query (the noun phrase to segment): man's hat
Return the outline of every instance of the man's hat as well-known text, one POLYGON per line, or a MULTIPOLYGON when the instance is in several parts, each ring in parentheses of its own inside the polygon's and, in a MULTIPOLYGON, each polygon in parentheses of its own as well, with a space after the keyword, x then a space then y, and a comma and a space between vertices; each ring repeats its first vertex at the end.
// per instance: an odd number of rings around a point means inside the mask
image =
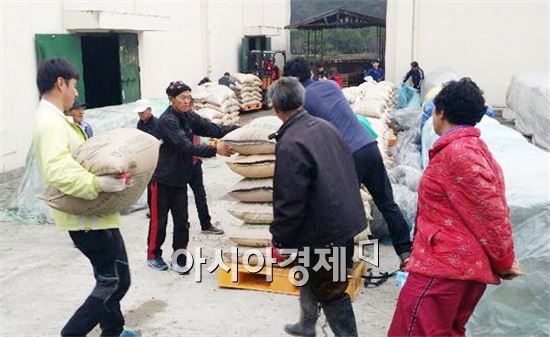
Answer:
POLYGON ((71 110, 75 109, 86 108, 86 106, 87 106, 85 102, 83 102, 75 100, 75 101, 72 107, 71 106, 71 110))
POLYGON ((150 101, 146 99, 141 99, 137 101, 136 100, 135 105, 133 111, 135 113, 139 113, 143 112, 149 108, 153 109, 150 101))

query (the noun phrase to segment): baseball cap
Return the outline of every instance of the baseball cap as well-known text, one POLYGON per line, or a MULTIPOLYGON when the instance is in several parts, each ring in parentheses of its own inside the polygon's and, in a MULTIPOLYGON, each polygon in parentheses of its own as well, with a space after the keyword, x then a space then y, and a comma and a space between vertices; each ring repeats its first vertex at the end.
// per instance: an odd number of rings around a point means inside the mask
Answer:
POLYGON ((135 105, 133 111, 135 113, 140 113, 144 111, 148 108, 152 108, 151 102, 149 100, 145 99, 141 99, 137 101, 136 100, 135 105))
POLYGON ((86 108, 86 106, 87 106, 85 102, 75 100, 75 101, 72 107, 71 106, 71 110, 73 109, 86 108))

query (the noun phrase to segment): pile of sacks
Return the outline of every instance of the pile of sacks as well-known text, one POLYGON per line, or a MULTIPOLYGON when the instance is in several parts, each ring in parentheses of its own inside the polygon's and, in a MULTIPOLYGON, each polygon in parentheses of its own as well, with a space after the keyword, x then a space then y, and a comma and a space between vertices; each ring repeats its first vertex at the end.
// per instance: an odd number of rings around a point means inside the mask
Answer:
POLYGON ((239 119, 240 104, 236 97, 234 92, 226 86, 216 84, 209 82, 192 89, 192 96, 194 100, 195 109, 198 114, 214 123, 224 125, 230 125, 238 123, 239 119))
POLYGON ((374 82, 367 82, 355 87, 350 87, 342 89, 344 95, 351 106, 355 114, 365 117, 379 137, 377 139, 379 148, 386 166, 388 168, 392 166, 393 160, 389 152, 389 147, 395 144, 396 140, 394 132, 388 125, 390 122, 390 117, 389 113, 395 109, 395 105, 397 89, 393 83, 386 81, 376 83, 374 82))
POLYGON ((229 194, 239 201, 228 209, 229 213, 244 222, 241 228, 228 236, 232 241, 241 246, 266 247, 272 238, 268 227, 273 221, 273 180, 275 165, 275 140, 267 138, 279 129, 283 123, 276 117, 270 116, 258 118, 245 126, 226 135, 223 139, 225 143, 233 148, 240 155, 230 158, 227 162, 230 169, 244 178, 232 187, 229 194))
POLYGON ((232 88, 240 105, 241 109, 245 110, 249 110, 249 106, 254 106, 261 105, 262 101, 262 87, 261 89, 262 81, 258 76, 251 74, 236 73, 231 75, 231 79, 235 84, 232 88))

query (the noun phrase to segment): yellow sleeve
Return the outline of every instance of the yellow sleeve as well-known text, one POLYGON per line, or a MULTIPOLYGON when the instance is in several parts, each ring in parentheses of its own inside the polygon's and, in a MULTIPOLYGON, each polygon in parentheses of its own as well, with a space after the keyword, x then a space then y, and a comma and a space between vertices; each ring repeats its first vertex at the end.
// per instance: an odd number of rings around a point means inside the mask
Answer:
POLYGON ((43 174, 46 185, 52 186, 64 193, 72 196, 88 200, 96 199, 100 190, 97 177, 81 166, 72 156, 70 151, 69 140, 66 127, 57 123, 49 123, 38 128, 34 138, 35 154, 43 174))

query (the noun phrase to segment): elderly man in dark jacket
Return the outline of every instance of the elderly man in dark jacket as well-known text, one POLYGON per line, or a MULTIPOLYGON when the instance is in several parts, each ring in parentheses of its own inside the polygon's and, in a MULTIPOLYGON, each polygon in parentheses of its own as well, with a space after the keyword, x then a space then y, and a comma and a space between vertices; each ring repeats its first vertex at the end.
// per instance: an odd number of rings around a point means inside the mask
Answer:
MULTIPOLYGON (((322 268, 316 271, 312 268, 319 260, 318 249, 344 247, 347 267, 351 267, 353 251, 353 237, 366 228, 366 216, 357 186, 358 182, 351 153, 336 129, 326 121, 312 116, 302 108, 304 101, 304 89, 295 78, 282 78, 273 84, 269 92, 276 114, 283 122, 283 126, 272 136, 277 140, 274 185, 274 221, 270 229, 273 236, 273 245, 278 248, 310 249, 311 265, 305 266, 309 277, 307 283, 300 288, 300 305, 314 305, 312 317, 301 317, 300 330, 291 325, 284 327, 288 333, 314 336, 317 317, 317 301, 320 302, 331 328, 336 336, 357 336, 355 317, 350 298, 346 293, 347 279, 338 281, 333 279, 333 271, 322 268)), ((345 267, 337 264, 332 268, 345 267)))
MULTIPOLYGON (((233 126, 219 126, 210 122, 191 111, 192 104, 191 89, 181 81, 170 83, 166 91, 171 104, 160 117, 156 129, 156 136, 162 140, 157 168, 150 183, 150 222, 149 226, 147 262, 150 267, 157 270, 168 270, 168 265, 163 261, 161 247, 165 239, 168 212, 171 211, 174 225, 173 236, 173 250, 186 249, 189 239, 187 185, 191 177, 193 165, 193 156, 204 157, 212 157, 217 154, 224 155, 229 155, 234 152, 222 142, 218 142, 216 146, 193 144, 193 134, 207 137, 220 138, 237 127, 233 126)), ((179 255, 177 259, 177 266, 171 266, 178 272, 183 273, 186 262, 185 255, 179 255)))

